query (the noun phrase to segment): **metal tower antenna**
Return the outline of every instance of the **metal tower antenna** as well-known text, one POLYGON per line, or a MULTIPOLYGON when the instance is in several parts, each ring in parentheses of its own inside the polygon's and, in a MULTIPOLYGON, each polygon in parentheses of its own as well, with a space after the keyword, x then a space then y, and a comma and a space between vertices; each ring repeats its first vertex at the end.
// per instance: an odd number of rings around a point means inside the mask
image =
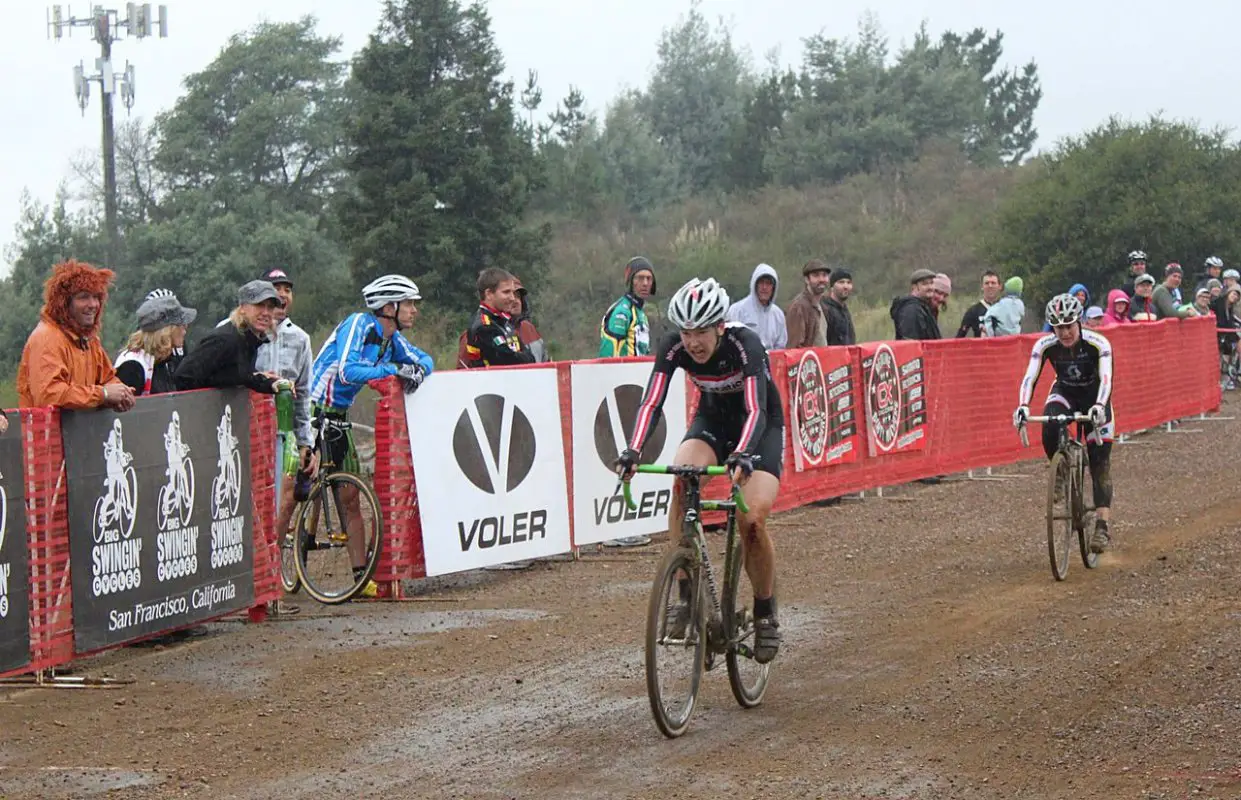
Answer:
POLYGON ((117 10, 94 5, 87 17, 74 17, 69 6, 53 5, 47 13, 48 37, 59 41, 76 27, 91 28, 92 37, 100 46, 100 57, 95 60, 95 73, 87 74, 83 62, 73 68, 75 95, 84 116, 89 101, 91 83, 100 84, 102 105, 102 144, 106 226, 108 233, 107 267, 114 268, 119 250, 119 232, 117 214, 113 96, 119 92, 127 111, 132 109, 135 97, 135 68, 127 61, 123 72, 115 72, 112 61, 112 44, 120 39, 119 32, 123 29, 126 36, 136 37, 140 40, 156 34, 161 38, 168 37, 167 6, 159 5, 154 16, 151 3, 126 3, 124 16, 117 10))

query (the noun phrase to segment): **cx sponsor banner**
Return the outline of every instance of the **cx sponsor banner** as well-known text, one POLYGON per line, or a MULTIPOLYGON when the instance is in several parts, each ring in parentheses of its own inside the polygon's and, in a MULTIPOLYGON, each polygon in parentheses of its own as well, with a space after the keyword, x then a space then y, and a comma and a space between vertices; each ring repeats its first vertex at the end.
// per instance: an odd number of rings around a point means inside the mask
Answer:
MULTIPOLYGON (((578 545, 602 542, 625 536, 656 533, 667 529, 672 480, 662 476, 634 475, 631 491, 638 510, 630 511, 624 502, 613 466, 620 451, 628 447, 643 394, 652 370, 651 362, 635 363, 572 364, 571 373, 574 518, 574 543, 578 545)), ((642 463, 670 463, 686 431, 686 380, 671 379, 661 416, 654 424, 642 451, 642 463)))
POLYGON ((856 377, 852 351, 844 347, 829 347, 790 352, 786 355, 792 441, 795 467, 798 472, 857 460, 860 439, 855 387, 856 377))
POLYGON ((864 398, 866 406, 869 455, 873 456, 920 450, 927 446, 927 406, 923 344, 914 340, 861 344, 864 398))
POLYGON ((465 370, 438 372, 405 400, 412 456, 416 475, 426 571, 430 576, 562 553, 570 549, 569 517, 556 369, 524 369, 503 371, 465 370))
POLYGON ((254 598, 252 515, 250 471, 249 399, 245 389, 141 397, 134 409, 121 415, 108 410, 61 413, 61 425, 67 467, 71 577, 76 650, 82 652, 120 643, 248 607, 254 598))
POLYGON ((0 437, 0 672, 21 668, 30 664, 28 547, 24 497, 24 476, 22 450, 22 428, 14 414, 8 431, 0 437))

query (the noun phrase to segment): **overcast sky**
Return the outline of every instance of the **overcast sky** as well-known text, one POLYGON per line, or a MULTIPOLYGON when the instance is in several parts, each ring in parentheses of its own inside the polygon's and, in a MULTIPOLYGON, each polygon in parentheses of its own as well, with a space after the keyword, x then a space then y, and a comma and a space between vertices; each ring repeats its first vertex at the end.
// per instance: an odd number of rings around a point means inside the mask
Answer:
MULTIPOLYGON (((1046 0, 1039 4, 998 0, 702 0, 704 14, 729 20, 737 42, 761 64, 767 51, 778 47, 785 62, 799 59, 802 37, 821 31, 830 36, 852 36, 862 13, 874 11, 895 47, 910 39, 924 19, 934 35, 948 28, 962 32, 978 26, 1006 33, 1004 61, 1013 65, 1036 59, 1045 93, 1036 120, 1042 147, 1098 124, 1112 114, 1139 119, 1153 113, 1241 129, 1241 107, 1236 96, 1241 60, 1235 46, 1241 6, 1220 0, 1046 0)), ((72 67, 81 60, 91 72, 99 50, 84 27, 57 43, 46 38, 47 5, 29 0, 0 0, 7 19, 7 45, 0 51, 5 123, 0 129, 0 247, 12 243, 23 187, 46 203, 68 173, 67 159, 84 148, 97 148, 100 137, 98 86, 83 117, 72 91, 72 67)), ((583 90, 592 109, 600 110, 619 89, 644 85, 655 60, 657 34, 688 10, 688 3, 642 0, 490 0, 493 30, 511 76, 519 83, 531 67, 538 71, 548 109, 574 84, 583 90)), ((309 13, 318 18, 321 32, 341 35, 346 55, 361 47, 378 19, 380 3, 362 0, 170 0, 168 39, 124 40, 115 46, 113 58, 119 72, 127 59, 137 66, 135 116, 150 117, 175 103, 183 77, 203 68, 216 56, 229 35, 263 20, 287 21, 309 13)), ((89 11, 87 2, 69 6, 79 17, 89 11)))

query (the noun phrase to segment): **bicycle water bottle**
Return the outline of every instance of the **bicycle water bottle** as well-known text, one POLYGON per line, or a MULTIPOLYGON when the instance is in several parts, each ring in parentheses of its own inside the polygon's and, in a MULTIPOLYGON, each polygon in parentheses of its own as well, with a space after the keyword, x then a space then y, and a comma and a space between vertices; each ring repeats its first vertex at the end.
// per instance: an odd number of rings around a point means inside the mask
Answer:
POLYGON ((294 420, 294 400, 290 382, 282 381, 278 383, 278 389, 276 397, 277 423, 281 445, 281 460, 280 469, 285 476, 293 476, 297 470, 299 461, 295 438, 293 434, 294 420))

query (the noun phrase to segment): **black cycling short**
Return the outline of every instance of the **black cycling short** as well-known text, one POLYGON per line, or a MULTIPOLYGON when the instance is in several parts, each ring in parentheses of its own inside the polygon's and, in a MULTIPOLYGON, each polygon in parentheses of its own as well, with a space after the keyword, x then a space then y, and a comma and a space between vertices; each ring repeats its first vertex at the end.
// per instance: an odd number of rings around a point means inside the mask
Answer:
MULTIPOLYGON (((728 457, 735 451, 737 441, 741 432, 741 424, 730 430, 719 422, 697 414, 693 419, 683 440, 700 440, 711 446, 716 456, 718 465, 723 465, 728 457)), ((784 430, 782 425, 767 425, 755 449, 754 469, 772 474, 777 479, 781 478, 784 449, 784 430)))

